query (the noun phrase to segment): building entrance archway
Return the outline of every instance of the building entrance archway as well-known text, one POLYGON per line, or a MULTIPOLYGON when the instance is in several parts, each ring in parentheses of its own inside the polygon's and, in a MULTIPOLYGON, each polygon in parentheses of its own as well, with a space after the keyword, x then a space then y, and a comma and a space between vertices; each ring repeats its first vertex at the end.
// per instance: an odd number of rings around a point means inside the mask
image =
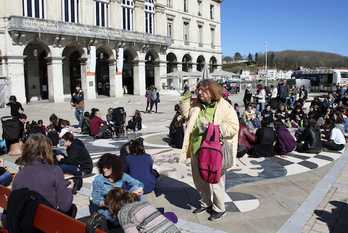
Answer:
POLYGON ((109 71, 109 61, 108 63, 109 56, 108 54, 104 52, 100 52, 99 54, 98 52, 96 63, 96 87, 98 95, 103 95, 110 96, 110 90, 109 71))
POLYGON ((129 50, 125 50, 124 53, 124 59, 122 75, 122 82, 124 89, 124 94, 134 94, 134 83, 133 70, 133 66, 132 62, 134 58, 132 54, 129 50))
POLYGON ((49 99, 48 75, 47 70, 47 63, 46 58, 48 53, 45 47, 40 43, 31 43, 26 46, 23 54, 27 57, 24 60, 24 71, 25 87, 25 91, 26 101, 28 102, 34 97, 38 100, 45 99, 49 99))

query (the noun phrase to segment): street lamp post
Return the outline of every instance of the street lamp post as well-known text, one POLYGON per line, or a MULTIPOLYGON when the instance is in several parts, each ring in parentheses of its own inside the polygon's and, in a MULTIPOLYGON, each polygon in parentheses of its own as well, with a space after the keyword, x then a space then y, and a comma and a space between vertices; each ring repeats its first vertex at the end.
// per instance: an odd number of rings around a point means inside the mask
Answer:
POLYGON ((265 82, 267 87, 267 75, 268 71, 267 66, 267 42, 265 41, 264 43, 266 46, 265 62, 265 79, 266 81, 265 82))

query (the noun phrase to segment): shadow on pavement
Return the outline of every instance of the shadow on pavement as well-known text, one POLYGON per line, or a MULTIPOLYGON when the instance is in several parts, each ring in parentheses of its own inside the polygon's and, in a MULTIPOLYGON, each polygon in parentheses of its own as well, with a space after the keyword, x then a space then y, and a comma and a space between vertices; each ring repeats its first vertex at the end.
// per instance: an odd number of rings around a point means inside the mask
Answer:
POLYGON ((346 220, 348 217, 348 204, 344 202, 336 201, 330 201, 329 203, 333 206, 337 207, 336 208, 332 208, 330 212, 329 211, 321 210, 315 210, 314 213, 319 216, 318 217, 317 219, 321 221, 326 223, 331 233, 332 232, 347 232, 348 226, 348 224, 346 220))
POLYGON ((185 183, 169 177, 162 175, 161 176, 161 183, 160 187, 156 187, 155 192, 155 194, 157 198, 163 195, 165 199, 173 205, 180 208, 190 210, 192 206, 197 207, 201 206, 199 202, 200 198, 199 194, 196 189, 185 183))

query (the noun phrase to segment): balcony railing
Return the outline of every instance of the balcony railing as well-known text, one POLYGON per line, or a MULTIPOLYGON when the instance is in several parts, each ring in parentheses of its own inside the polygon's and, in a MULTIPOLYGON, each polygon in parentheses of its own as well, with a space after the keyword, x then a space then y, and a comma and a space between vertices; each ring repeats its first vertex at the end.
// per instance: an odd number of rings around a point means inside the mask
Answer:
POLYGON ((76 36, 85 38, 98 39, 103 39, 120 41, 125 42, 136 42, 157 45, 171 46, 171 38, 169 37, 156 34, 150 34, 125 30, 121 29, 100 27, 98 26, 75 23, 42 19, 25 17, 17 16, 11 16, 9 20, 10 22, 8 29, 9 32, 18 32, 39 33, 42 35, 46 34, 68 36, 76 36))

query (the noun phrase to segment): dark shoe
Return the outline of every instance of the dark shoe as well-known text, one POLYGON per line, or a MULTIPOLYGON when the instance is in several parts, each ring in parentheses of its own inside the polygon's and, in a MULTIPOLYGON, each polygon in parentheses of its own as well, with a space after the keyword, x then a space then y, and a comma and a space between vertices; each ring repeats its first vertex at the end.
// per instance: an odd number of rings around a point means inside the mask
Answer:
POLYGON ((212 211, 211 215, 208 219, 208 220, 213 221, 217 221, 221 219, 225 214, 227 212, 220 212, 212 211))
POLYGON ((198 207, 200 208, 196 208, 193 212, 193 214, 200 214, 206 212, 208 212, 212 210, 212 207, 198 207))

